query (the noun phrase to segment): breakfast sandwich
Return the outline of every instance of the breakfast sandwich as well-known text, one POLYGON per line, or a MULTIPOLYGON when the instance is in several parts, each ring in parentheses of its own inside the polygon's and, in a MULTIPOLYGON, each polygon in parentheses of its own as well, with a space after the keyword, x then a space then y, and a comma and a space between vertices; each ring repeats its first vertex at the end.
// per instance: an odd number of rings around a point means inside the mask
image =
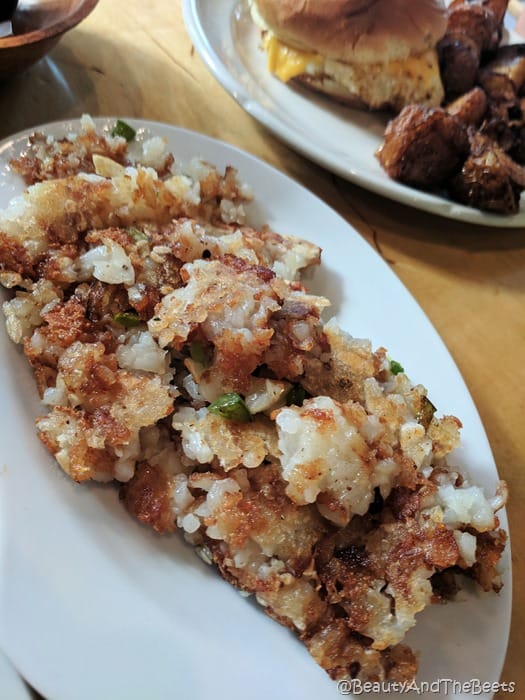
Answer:
POLYGON ((400 110, 405 105, 417 103, 438 107, 444 97, 436 46, 445 32, 447 24, 446 6, 442 0, 250 0, 252 19, 263 31, 262 47, 267 51, 268 70, 284 82, 297 81, 337 100, 359 108, 400 110))

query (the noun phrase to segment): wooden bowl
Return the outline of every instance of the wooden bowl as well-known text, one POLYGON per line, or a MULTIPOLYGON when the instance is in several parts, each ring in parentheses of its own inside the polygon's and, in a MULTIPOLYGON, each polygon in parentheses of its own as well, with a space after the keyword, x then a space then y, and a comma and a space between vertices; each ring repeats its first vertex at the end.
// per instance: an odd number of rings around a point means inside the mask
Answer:
POLYGON ((17 8, 11 18, 13 34, 0 39, 0 81, 6 80, 39 60, 56 44, 64 33, 79 23, 94 9, 99 0, 19 0, 17 8))

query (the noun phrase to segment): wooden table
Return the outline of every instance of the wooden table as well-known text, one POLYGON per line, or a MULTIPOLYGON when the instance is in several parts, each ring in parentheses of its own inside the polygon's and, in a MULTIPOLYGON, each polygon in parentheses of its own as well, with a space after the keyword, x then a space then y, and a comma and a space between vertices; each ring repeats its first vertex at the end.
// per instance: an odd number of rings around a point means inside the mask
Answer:
POLYGON ((461 371, 481 414, 501 475, 509 484, 511 497, 508 509, 512 537, 514 576, 514 604, 510 642, 502 679, 518 683, 516 697, 525 697, 525 585, 525 538, 520 504, 525 495, 525 231, 483 228, 445 220, 398 205, 346 182, 291 151, 244 112, 207 71, 186 34, 179 1, 159 0, 149 3, 138 0, 101 0, 90 17, 63 38, 49 57, 0 88, 0 138, 35 124, 76 117, 85 112, 95 115, 125 115, 162 121, 200 131, 245 149, 297 179, 339 212, 383 257, 421 305, 447 345, 461 371))

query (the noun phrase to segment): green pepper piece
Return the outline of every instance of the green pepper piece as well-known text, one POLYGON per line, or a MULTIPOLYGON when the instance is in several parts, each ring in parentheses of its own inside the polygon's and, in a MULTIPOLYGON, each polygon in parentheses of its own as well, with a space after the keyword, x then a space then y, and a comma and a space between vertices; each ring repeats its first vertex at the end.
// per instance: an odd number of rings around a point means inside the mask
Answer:
POLYGON ((112 136, 116 136, 123 137, 127 142, 131 142, 135 138, 136 134, 136 130, 124 121, 119 119, 116 123, 111 133, 112 136))
POLYGON ((404 373, 404 369, 402 365, 398 362, 394 360, 393 359, 390 363, 390 370, 392 374, 396 375, 400 373, 404 373))
POLYGON ((417 412, 416 417, 417 421, 427 430, 437 409, 429 399, 425 395, 422 398, 422 404, 420 410, 417 412))
POLYGON ((136 241, 144 240, 148 241, 150 240, 148 235, 139 229, 135 227, 131 226, 126 229, 127 233, 136 241))
POLYGON ((210 404, 208 408, 211 413, 218 415, 229 420, 240 422, 248 422, 252 420, 252 416, 247 407, 244 401, 240 395, 234 392, 224 394, 210 404))
POLYGON ((117 323, 128 328, 132 328, 141 324, 141 320, 135 312, 131 311, 129 312, 123 312, 115 314, 113 320, 117 323))
POLYGON ((205 348, 202 342, 197 341, 190 343, 189 347, 191 359, 200 364, 205 366, 209 363, 209 359, 206 352, 205 348))
POLYGON ((302 406, 306 396, 306 392, 300 383, 295 383, 288 392, 286 396, 286 405, 289 406, 293 405, 302 406))

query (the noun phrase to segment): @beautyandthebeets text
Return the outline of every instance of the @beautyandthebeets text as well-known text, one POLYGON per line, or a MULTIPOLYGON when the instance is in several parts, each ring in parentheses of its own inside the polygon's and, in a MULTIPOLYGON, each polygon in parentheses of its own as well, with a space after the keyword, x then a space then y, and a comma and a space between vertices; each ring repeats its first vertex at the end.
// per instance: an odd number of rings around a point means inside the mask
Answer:
POLYGON ((471 679, 467 681, 460 681, 448 678, 443 678, 432 681, 420 681, 388 682, 384 681, 380 682, 363 681, 356 679, 338 681, 338 692, 344 696, 352 695, 357 696, 374 693, 391 694, 395 693, 420 695, 425 694, 447 695, 452 693, 457 694, 469 694, 473 696, 478 696, 489 693, 503 692, 513 694, 516 690, 516 682, 497 682, 483 681, 479 679, 471 679))

